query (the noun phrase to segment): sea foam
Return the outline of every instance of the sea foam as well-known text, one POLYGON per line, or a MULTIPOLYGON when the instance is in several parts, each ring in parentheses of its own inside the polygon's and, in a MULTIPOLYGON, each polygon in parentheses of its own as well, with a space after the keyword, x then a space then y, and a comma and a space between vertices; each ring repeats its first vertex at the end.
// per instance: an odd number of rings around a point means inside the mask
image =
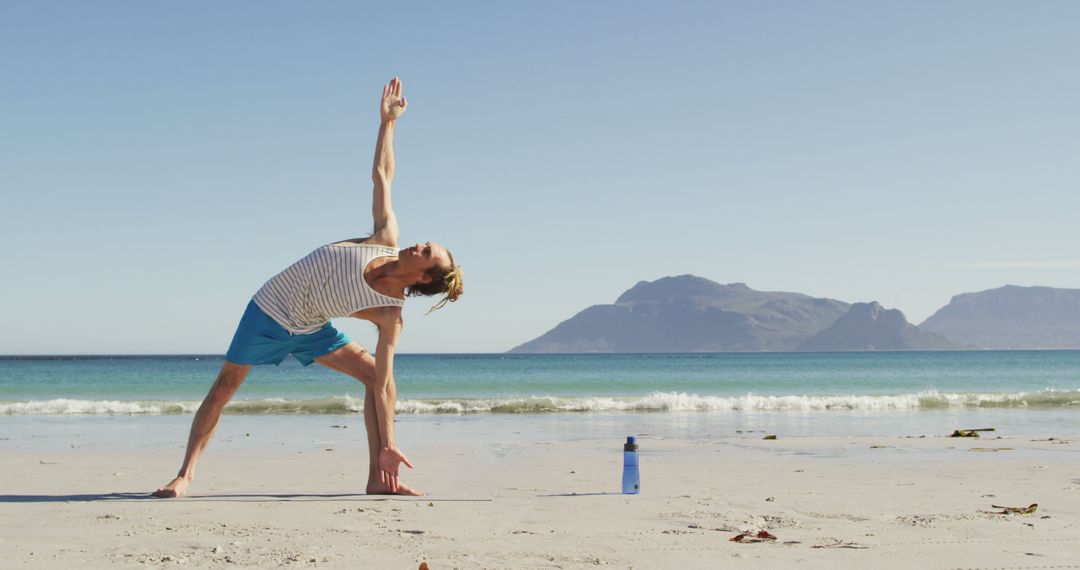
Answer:
MULTIPOLYGON (((533 414, 560 412, 602 413, 635 412, 811 412, 835 410, 848 410, 872 412, 978 408, 1057 408, 1080 406, 1080 390, 1060 391, 1048 389, 1040 392, 999 393, 940 393, 936 391, 893 395, 769 395, 709 396, 670 392, 656 392, 642 396, 612 397, 576 397, 530 396, 488 398, 431 398, 399 400, 395 408, 398 414, 533 414)), ((198 409, 198 401, 146 401, 53 399, 29 401, 0 401, 0 415, 139 415, 192 414, 198 409)), ((290 400, 280 398, 235 400, 224 409, 226 414, 339 414, 361 412, 364 400, 350 395, 321 398, 290 400)))

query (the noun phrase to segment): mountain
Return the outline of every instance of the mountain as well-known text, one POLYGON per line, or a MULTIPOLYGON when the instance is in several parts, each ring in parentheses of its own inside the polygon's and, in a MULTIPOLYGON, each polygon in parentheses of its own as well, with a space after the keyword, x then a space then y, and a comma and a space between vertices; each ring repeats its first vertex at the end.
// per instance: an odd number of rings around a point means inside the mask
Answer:
POLYGON ((719 284, 692 274, 640 282, 622 294, 613 304, 590 306, 537 338, 514 348, 510 352, 665 352, 831 350, 915 349, 944 347, 939 337, 923 335, 897 311, 886 311, 875 303, 852 313, 853 306, 837 300, 812 297, 798 293, 757 291, 742 283, 719 284), (899 315, 899 326, 894 315, 899 315))
POLYGON ((901 311, 894 309, 886 309, 876 302, 852 304, 847 313, 830 326, 808 339, 799 346, 799 350, 818 351, 914 350, 940 350, 959 349, 961 346, 935 333, 923 330, 909 323, 901 311))
POLYGON ((968 345, 989 348, 1009 349, 1032 348, 1080 348, 1080 289, 1064 289, 1045 287, 1024 287, 1008 285, 1000 288, 954 296, 951 301, 923 322, 920 327, 968 345))

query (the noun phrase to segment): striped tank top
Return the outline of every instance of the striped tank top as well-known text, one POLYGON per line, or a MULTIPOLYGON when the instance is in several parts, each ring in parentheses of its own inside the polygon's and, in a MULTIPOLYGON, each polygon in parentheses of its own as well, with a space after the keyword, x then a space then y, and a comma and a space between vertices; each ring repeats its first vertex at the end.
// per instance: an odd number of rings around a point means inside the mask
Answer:
POLYGON ((259 308, 289 332, 295 334, 307 334, 319 329, 332 319, 348 316, 360 310, 374 307, 403 306, 405 300, 383 294, 373 289, 364 278, 364 270, 373 259, 387 256, 398 257, 397 248, 379 245, 346 243, 323 245, 267 281, 253 296, 253 300, 259 308))

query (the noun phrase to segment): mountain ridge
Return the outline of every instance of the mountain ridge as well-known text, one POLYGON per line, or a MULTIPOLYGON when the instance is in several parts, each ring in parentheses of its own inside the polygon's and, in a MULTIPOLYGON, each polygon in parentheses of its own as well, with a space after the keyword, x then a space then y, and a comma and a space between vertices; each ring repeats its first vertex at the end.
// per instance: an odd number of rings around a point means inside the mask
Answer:
POLYGON ((621 294, 614 303, 589 306, 542 335, 513 348, 510 352, 528 353, 545 352, 696 352, 822 350, 940 350, 960 348, 957 344, 909 323, 899 310, 882 308, 877 302, 851 304, 833 299, 813 297, 799 293, 754 290, 744 283, 721 284, 698 276, 686 274, 639 282, 621 294))
POLYGON ((1069 289, 1040 286, 1005 285, 997 288, 976 292, 963 293, 953 296, 949 302, 921 323, 920 327, 973 347, 1000 349, 1061 349, 1080 348, 1080 289, 1069 289))

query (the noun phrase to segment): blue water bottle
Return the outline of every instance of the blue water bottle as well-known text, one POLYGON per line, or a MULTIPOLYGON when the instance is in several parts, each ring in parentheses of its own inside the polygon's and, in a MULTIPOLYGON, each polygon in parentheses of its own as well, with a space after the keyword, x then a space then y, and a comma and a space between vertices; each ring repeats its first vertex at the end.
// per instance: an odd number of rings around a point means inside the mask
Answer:
POLYGON ((622 490, 623 494, 639 494, 640 483, 638 453, 638 447, 635 436, 628 436, 624 449, 624 465, 622 481, 622 490))

